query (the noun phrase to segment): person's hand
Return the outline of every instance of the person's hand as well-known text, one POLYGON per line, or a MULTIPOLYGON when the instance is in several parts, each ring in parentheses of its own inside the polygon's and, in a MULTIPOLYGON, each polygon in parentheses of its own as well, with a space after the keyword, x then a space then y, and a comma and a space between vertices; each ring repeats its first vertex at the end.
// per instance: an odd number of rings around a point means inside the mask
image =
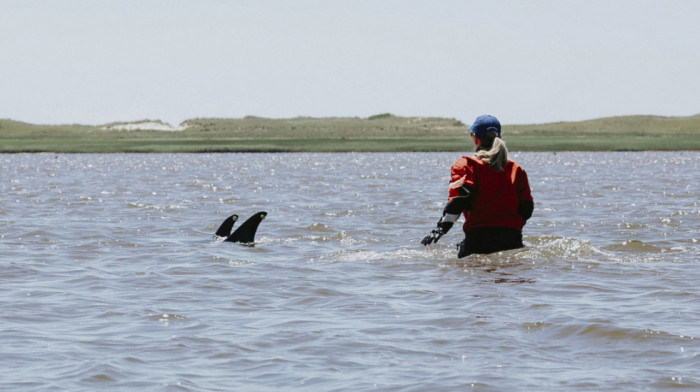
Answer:
POLYGON ((439 227, 437 228, 432 230, 431 233, 424 237, 421 242, 424 246, 426 246, 433 243, 435 243, 446 233, 442 230, 443 229, 439 227))

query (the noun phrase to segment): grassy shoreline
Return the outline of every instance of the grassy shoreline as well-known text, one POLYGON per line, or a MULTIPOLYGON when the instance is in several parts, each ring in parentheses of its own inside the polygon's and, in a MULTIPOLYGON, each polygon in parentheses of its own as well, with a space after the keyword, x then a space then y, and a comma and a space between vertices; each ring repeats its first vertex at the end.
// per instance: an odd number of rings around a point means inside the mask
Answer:
MULTIPOLYGON (((393 152, 416 151, 471 151, 471 140, 467 137, 464 124, 458 120, 446 118, 402 117, 383 114, 366 118, 314 118, 272 119, 253 117, 238 119, 196 119, 185 121, 178 130, 154 130, 148 128, 159 124, 166 129, 168 125, 159 122, 115 123, 100 126, 72 125, 38 125, 9 120, 0 120, 0 153, 41 152, 74 153, 165 152, 393 152)), ((700 150, 700 115, 687 117, 633 116, 615 117, 576 122, 521 125, 503 125, 503 136, 512 151, 587 151, 700 150)))

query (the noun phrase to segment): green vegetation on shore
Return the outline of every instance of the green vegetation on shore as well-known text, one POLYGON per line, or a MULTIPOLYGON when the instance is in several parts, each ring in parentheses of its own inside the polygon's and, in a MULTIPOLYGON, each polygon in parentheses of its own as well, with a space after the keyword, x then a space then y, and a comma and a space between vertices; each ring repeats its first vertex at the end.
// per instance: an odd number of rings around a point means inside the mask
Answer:
MULTIPOLYGON (((99 126, 73 125, 38 125, 9 120, 0 120, 0 152, 273 152, 398 151, 470 151, 472 146, 465 130, 466 125, 456 119, 421 117, 400 117, 389 114, 381 114, 367 118, 318 118, 300 117, 289 119, 274 119, 255 117, 236 119, 201 118, 185 121, 178 130, 152 130, 153 124, 167 126, 158 122, 116 123, 99 126)), ((633 116, 615 117, 583 121, 525 125, 503 125, 503 136, 511 151, 575 151, 682 150, 700 150, 700 115, 687 117, 633 116)))

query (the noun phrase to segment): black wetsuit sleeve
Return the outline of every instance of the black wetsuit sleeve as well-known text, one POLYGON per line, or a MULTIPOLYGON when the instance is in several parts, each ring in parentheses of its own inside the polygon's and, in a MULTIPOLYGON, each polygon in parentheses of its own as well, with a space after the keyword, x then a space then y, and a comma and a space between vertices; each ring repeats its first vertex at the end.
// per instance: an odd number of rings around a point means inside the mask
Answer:
POLYGON ((522 217, 526 221, 531 218, 532 214, 534 210, 534 202, 531 200, 520 200, 517 210, 518 215, 522 217))
POLYGON ((438 224, 438 225, 444 233, 448 232, 463 211, 472 209, 471 202, 473 193, 471 188, 463 184, 459 189, 460 196, 453 197, 446 205, 443 211, 443 215, 438 224))

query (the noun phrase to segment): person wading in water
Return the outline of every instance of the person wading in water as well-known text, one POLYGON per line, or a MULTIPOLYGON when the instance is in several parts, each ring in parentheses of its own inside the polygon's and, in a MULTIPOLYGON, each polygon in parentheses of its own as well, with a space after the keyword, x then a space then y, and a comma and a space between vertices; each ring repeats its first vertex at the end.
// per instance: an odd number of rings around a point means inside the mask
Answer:
POLYGON ((495 116, 483 115, 478 117, 467 130, 471 132, 476 151, 474 156, 463 156, 452 165, 448 202, 436 227, 420 242, 426 246, 438 241, 443 235, 447 233, 462 213, 466 216, 463 228, 466 238, 459 244, 458 257, 460 258, 473 254, 484 254, 523 247, 522 238, 522 229, 528 219, 532 216, 534 205, 526 172, 520 165, 509 159, 505 142, 501 138, 501 124, 495 116))

